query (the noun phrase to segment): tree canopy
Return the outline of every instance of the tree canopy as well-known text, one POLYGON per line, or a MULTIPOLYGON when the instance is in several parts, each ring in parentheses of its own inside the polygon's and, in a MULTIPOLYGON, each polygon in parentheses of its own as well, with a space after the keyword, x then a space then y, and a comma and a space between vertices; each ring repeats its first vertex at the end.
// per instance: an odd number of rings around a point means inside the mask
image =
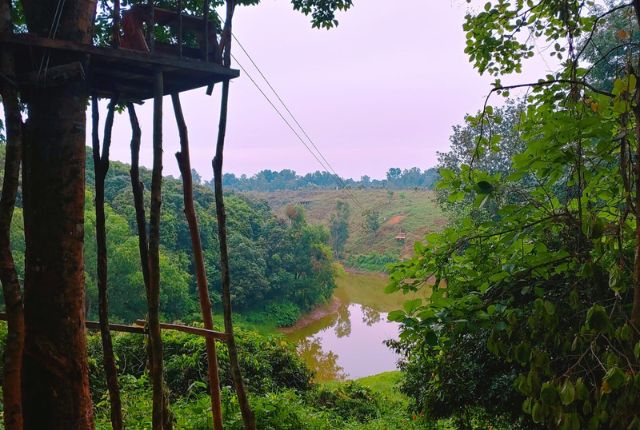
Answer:
POLYGON ((401 340, 392 345, 404 355, 404 390, 412 396, 416 410, 435 416, 457 417, 461 428, 470 428, 473 418, 495 425, 506 419, 505 428, 558 428, 563 429, 640 428, 640 128, 640 91, 637 86, 638 46, 632 35, 637 34, 640 2, 612 2, 496 0, 466 16, 467 54, 479 72, 497 76, 489 95, 509 96, 515 88, 529 90, 518 118, 518 138, 499 124, 508 111, 492 107, 490 96, 482 110, 455 133, 452 152, 443 155, 440 187, 452 203, 458 202, 468 209, 456 212, 452 226, 416 245, 414 258, 395 266, 389 291, 431 289, 429 300, 411 300, 389 317, 402 323, 401 340), (537 81, 504 87, 499 76, 522 70, 523 60, 536 54, 535 41, 550 45, 550 53, 561 61, 560 70, 537 81), (460 132, 469 132, 473 138, 459 146, 460 132), (599 64, 607 72, 592 76, 599 64))

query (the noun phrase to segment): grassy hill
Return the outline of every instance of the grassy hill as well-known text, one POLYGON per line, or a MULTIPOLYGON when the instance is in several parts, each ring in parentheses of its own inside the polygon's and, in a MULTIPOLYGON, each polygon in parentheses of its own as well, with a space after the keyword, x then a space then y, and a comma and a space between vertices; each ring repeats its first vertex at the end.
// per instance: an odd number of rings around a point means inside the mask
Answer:
POLYGON ((284 217, 285 208, 292 203, 304 206, 307 219, 310 223, 328 226, 332 215, 335 211, 337 201, 341 200, 349 203, 351 210, 349 222, 349 238, 345 247, 345 259, 349 265, 371 270, 383 269, 385 261, 395 258, 404 258, 411 255, 414 241, 423 239, 426 233, 440 230, 447 222, 435 200, 435 192, 427 190, 395 190, 391 192, 384 189, 352 189, 351 193, 359 205, 352 200, 346 190, 306 190, 263 192, 247 192, 249 194, 268 201, 274 212, 284 217), (377 210, 380 214, 380 227, 376 233, 368 233, 363 225, 364 219, 363 213, 367 210, 377 210), (406 240, 397 240, 396 237, 401 232, 406 234, 406 240))

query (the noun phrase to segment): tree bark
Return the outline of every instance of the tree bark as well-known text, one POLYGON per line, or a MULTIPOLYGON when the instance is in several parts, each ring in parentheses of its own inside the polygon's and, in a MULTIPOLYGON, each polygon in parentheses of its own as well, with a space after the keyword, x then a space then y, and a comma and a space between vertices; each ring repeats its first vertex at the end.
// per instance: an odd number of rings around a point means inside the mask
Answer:
MULTIPOLYGON (((213 330, 212 308, 208 290, 204 259, 198 223, 193 201, 193 188, 189 150, 188 133, 178 94, 172 94, 172 101, 179 132, 181 149, 176 155, 182 178, 185 215, 189 228, 192 245, 196 275, 196 279, 203 322, 206 329, 213 330)), ((213 424, 214 430, 223 430, 221 404, 219 373, 215 340, 207 336, 205 340, 206 346, 213 424)))
POLYGON ((141 139, 141 131, 133 103, 127 103, 127 109, 130 120, 132 130, 131 149, 131 162, 130 175, 136 215, 137 233, 141 263, 141 267, 146 294, 148 295, 149 281, 149 268, 147 232, 146 223, 146 218, 144 204, 144 184, 140 181, 139 170, 139 155, 141 139))
MULTIPOLYGON (((0 283, 2 284, 4 301, 7 315, 8 331, 4 358, 3 385, 4 427, 8 430, 22 430, 23 426, 21 381, 22 373, 22 359, 24 343, 24 319, 21 287, 11 250, 10 231, 19 183, 20 167, 22 156, 22 124, 17 91, 5 79, 0 84, 0 95, 4 108, 6 132, 6 146, 4 174, 0 202, 0 283)), ((14 66, 13 51, 3 50, 0 54, 0 72, 10 79, 14 77, 14 66)), ((3 0, 0 4, 0 34, 11 33, 10 10, 10 1, 3 0)))
MULTIPOLYGON (((25 128, 23 166, 23 189, 26 251, 24 293, 25 341, 23 360, 23 409, 25 429, 94 429, 92 405, 89 389, 84 304, 84 261, 83 257, 85 162, 85 114, 88 95, 85 81, 70 81, 61 86, 34 89, 21 95, 28 107, 28 119, 25 128)), ((82 0, 66 0, 56 20, 54 16, 59 2, 55 0, 22 0, 28 31, 41 36, 83 43, 90 43, 96 3, 82 0), (49 35, 54 21, 55 36, 49 35)), ((84 60, 81 54, 56 52, 49 55, 50 66, 84 60)))
POLYGON ((110 102, 105 125, 102 153, 100 155, 98 102, 97 97, 93 95, 92 102, 92 143, 95 178, 95 193, 97 260, 97 277, 98 297, 99 319, 102 345, 103 349, 103 361, 110 401, 110 416, 113 430, 119 430, 123 429, 120 394, 117 376, 117 371, 109 325, 108 308, 107 277, 108 266, 106 237, 104 193, 105 180, 109 167, 109 154, 115 107, 115 99, 110 102))
POLYGON ((153 411, 152 424, 154 429, 167 429, 170 424, 170 420, 166 400, 163 373, 163 350, 159 317, 160 305, 159 295, 160 283, 159 251, 160 231, 160 214, 162 199, 162 118, 163 76, 161 71, 157 70, 154 74, 154 103, 153 126, 153 161, 150 208, 148 265, 149 269, 149 286, 147 291, 149 340, 151 352, 151 377, 153 393, 153 411))
MULTIPOLYGON (((226 133, 229 91, 229 80, 223 81, 218 136, 215 156, 212 162, 214 177, 214 184, 217 220, 218 220, 218 235, 220 251, 222 287, 222 297, 224 313, 224 320, 225 330, 228 336, 227 342, 229 355, 231 375, 234 383, 244 424, 246 430, 256 430, 255 417, 250 407, 240 368, 237 349, 233 332, 232 311, 230 288, 231 282, 230 278, 226 223, 226 214, 223 195, 222 180, 223 153, 226 133)), ((235 4, 234 0, 227 0, 225 27, 223 34, 224 53, 223 66, 230 67, 231 34, 231 25, 235 4)))

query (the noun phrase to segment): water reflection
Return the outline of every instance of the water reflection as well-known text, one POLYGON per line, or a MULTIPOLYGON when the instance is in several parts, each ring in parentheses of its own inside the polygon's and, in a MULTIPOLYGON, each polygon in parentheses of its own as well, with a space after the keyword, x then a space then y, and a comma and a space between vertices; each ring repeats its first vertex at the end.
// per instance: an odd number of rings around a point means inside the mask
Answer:
POLYGON ((396 355, 382 343, 388 339, 396 339, 398 334, 398 325, 387 321, 385 313, 377 311, 370 307, 357 304, 342 305, 335 314, 324 318, 298 332, 289 335, 290 339, 297 341, 299 354, 316 374, 316 381, 341 380, 348 378, 357 378, 396 369, 396 355))
POLYGON ((387 312, 401 308, 404 301, 414 297, 384 294, 384 289, 388 278, 375 274, 363 274, 351 273, 337 278, 338 287, 334 293, 335 300, 341 303, 332 313, 287 333, 287 337, 298 345, 300 355, 315 372, 317 381, 323 381, 350 378, 357 378, 397 369, 397 355, 382 343, 389 339, 398 339, 399 324, 387 321, 387 312))
POLYGON ((372 307, 364 305, 360 305, 363 316, 363 322, 369 326, 381 322, 381 314, 379 311, 372 307))
POLYGON ((340 306, 337 314, 338 318, 335 324, 335 334, 338 338, 349 337, 351 334, 351 324, 349 306, 343 305, 340 306))
POLYGON ((340 380, 346 380, 346 375, 342 367, 337 364, 338 357, 333 351, 324 352, 322 348, 321 340, 315 336, 310 338, 302 339, 298 344, 298 352, 305 362, 316 372, 315 379, 319 381, 340 380))

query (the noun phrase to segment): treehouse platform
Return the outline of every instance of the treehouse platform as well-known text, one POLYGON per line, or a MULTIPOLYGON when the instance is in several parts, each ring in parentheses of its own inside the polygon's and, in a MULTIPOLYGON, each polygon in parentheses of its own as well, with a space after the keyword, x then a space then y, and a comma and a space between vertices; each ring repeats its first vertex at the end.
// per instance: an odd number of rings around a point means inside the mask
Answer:
POLYGON ((99 47, 62 40, 49 39, 26 34, 17 34, 0 39, 0 49, 14 49, 16 61, 16 85, 24 91, 38 87, 59 85, 70 80, 82 80, 87 82, 91 93, 104 98, 117 98, 121 101, 141 101, 152 98, 154 94, 153 77, 154 72, 159 71, 163 72, 164 87, 163 91, 165 95, 213 85, 218 82, 238 77, 240 71, 225 67, 215 62, 160 52, 159 48, 152 53, 124 48, 99 47))

